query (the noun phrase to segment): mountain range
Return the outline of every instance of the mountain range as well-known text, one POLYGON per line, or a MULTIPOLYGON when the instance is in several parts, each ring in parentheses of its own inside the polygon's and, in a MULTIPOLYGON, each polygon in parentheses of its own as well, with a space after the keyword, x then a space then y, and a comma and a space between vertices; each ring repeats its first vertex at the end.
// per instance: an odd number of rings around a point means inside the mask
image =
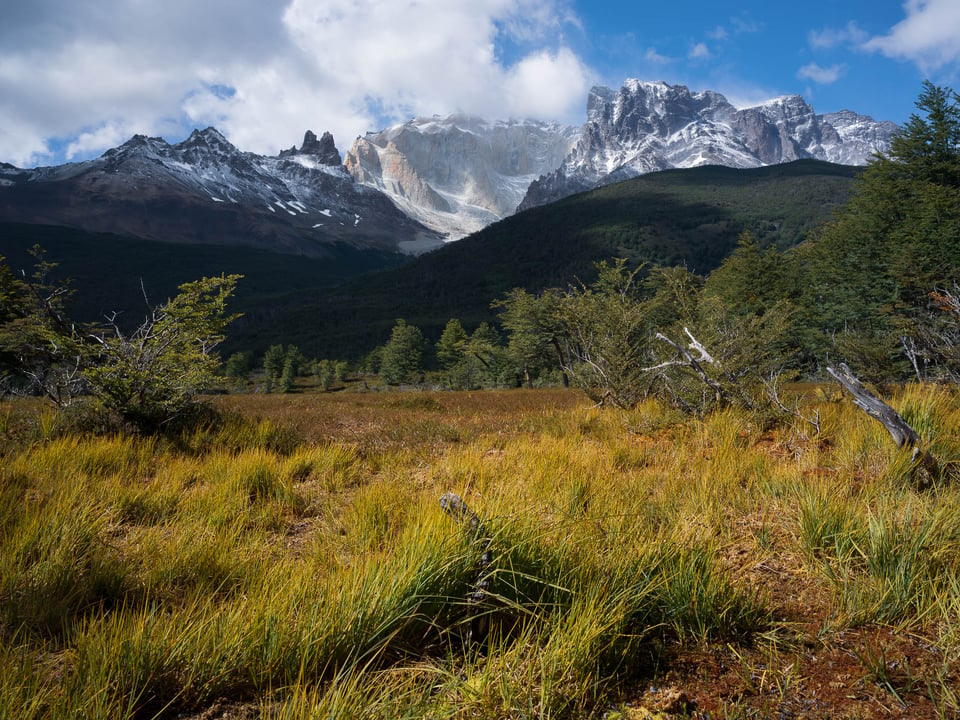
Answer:
POLYGON ((740 168, 768 166, 801 159, 813 159, 847 165, 865 165, 875 153, 887 151, 898 126, 849 111, 818 115, 800 95, 779 97, 754 107, 737 109, 722 95, 712 91, 692 92, 685 86, 628 79, 618 92, 606 87, 593 87, 587 101, 587 120, 573 149, 557 169, 533 182, 519 206, 521 210, 552 202, 567 196, 654 171, 712 165, 740 168))
POLYGON ((434 340, 450 317, 461 317, 466 327, 496 320, 489 302, 516 285, 533 291, 589 278, 594 262, 620 256, 636 263, 684 264, 697 273, 709 273, 735 246, 739 233, 749 229, 763 246, 787 247, 801 241, 848 196, 858 166, 887 149, 897 127, 850 112, 817 115, 801 97, 787 97, 739 110, 717 93, 629 80, 619 91, 595 87, 588 98, 588 121, 581 128, 531 121, 488 121, 461 115, 415 119, 359 138, 342 157, 330 133, 306 133, 301 144, 268 156, 241 151, 214 128, 196 131, 180 144, 138 135, 94 160, 26 170, 0 163, 0 251, 17 270, 32 265, 28 249, 38 242, 76 287, 76 319, 89 321, 171 295, 182 282, 222 272, 243 274, 235 306, 244 316, 231 327, 232 347, 262 352, 270 343, 293 342, 316 356, 356 357, 385 340, 396 317, 406 317, 434 340))
POLYGON ((215 128, 194 131, 185 141, 171 145, 162 139, 138 136, 90 161, 27 170, 0 163, 0 222, 54 225, 169 242, 251 247, 318 258, 331 257, 341 245, 362 252, 419 254, 476 231, 515 212, 652 171, 712 165, 747 169, 808 158, 849 165, 864 165, 874 152, 886 151, 897 127, 848 111, 819 115, 799 96, 782 97, 751 108, 737 109, 717 92, 692 92, 685 86, 629 80, 617 91, 595 86, 587 98, 587 121, 581 128, 531 121, 487 121, 463 115, 415 119, 357 139, 342 161, 331 134, 306 133, 302 144, 268 157, 238 150, 215 128))

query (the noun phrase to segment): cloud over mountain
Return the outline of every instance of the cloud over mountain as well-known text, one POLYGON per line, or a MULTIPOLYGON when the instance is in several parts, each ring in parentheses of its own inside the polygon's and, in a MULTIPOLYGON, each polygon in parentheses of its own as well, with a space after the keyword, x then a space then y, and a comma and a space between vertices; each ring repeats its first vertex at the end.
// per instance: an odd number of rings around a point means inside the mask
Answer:
POLYGON ((137 133, 175 137, 185 127, 215 123, 238 144, 258 152, 276 152, 277 138, 295 138, 306 123, 326 127, 345 140, 366 129, 416 114, 462 110, 494 116, 565 117, 576 114, 591 80, 587 66, 562 41, 563 30, 576 25, 564 0, 427 0, 415 3, 390 3, 377 0, 293 0, 285 5, 257 0, 213 0, 199 4, 180 0, 152 2, 40 0, 6 9, 0 39, 0 158, 21 165, 38 164, 58 153, 70 158, 106 149, 137 133))

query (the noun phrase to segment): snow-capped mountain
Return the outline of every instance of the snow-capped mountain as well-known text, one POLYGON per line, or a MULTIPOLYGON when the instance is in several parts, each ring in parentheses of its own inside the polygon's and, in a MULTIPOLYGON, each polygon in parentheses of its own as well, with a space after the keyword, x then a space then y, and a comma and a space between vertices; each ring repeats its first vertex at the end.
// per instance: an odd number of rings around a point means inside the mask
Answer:
POLYGON ((0 222, 58 225, 164 241, 231 245, 242 244, 278 251, 326 257, 335 247, 414 254, 441 246, 522 209, 548 203, 571 194, 657 170, 714 164, 745 168, 810 158, 851 165, 865 164, 875 151, 886 151, 898 127, 847 111, 819 115, 799 96, 780 97, 752 108, 738 109, 717 92, 691 92, 684 87, 629 79, 619 91, 596 86, 587 98, 587 122, 580 128, 533 121, 489 121, 462 115, 416 119, 358 138, 342 163, 331 135, 307 132, 301 145, 268 157, 240 151, 214 128, 194 132, 178 145, 139 135, 91 161, 27 170, 0 163, 0 222))
POLYGON ((455 240, 513 213, 533 181, 560 166, 576 141, 579 130, 568 126, 531 121, 488 122, 478 118, 458 114, 444 117, 418 118, 357 139, 345 159, 345 165, 357 182, 383 191, 408 215, 455 240))
POLYGON ((587 99, 587 121, 575 146, 557 170, 532 183, 518 210, 541 205, 583 191, 657 170, 714 164, 740 168, 748 168, 810 158, 851 165, 866 165, 873 153, 886 151, 898 126, 847 111, 818 115, 801 96, 783 96, 754 107, 737 109, 722 95, 713 91, 691 92, 685 86, 628 79, 618 92, 606 87, 593 87, 587 99))
POLYGON ((165 140, 138 135, 94 160, 29 170, 0 165, 0 221, 61 225, 163 241, 250 245, 278 251, 325 257, 336 243, 363 250, 417 252, 443 244, 438 235, 401 213, 383 193, 355 183, 340 161, 340 155, 329 132, 319 139, 309 130, 300 149, 295 147, 270 157, 239 151, 216 128, 194 131, 185 141, 171 146, 165 140))

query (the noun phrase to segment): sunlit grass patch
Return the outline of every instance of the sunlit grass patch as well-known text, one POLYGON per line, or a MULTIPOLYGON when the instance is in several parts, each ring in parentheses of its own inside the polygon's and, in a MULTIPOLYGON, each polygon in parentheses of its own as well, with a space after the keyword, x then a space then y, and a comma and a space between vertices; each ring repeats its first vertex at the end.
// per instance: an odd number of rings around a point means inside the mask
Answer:
MULTIPOLYGON (((744 669, 743 693, 722 710, 764 716, 750 698, 795 698, 820 646, 807 648, 802 637, 867 631, 875 625, 923 639, 936 655, 922 675, 941 707, 949 709, 960 655, 960 489, 949 481, 924 490, 909 481, 909 457, 893 448, 883 428, 846 403, 820 400, 822 431, 788 423, 758 432, 749 416, 729 410, 682 422, 673 411, 648 402, 631 412, 595 408, 560 392, 382 395, 243 399, 262 420, 237 419, 181 439, 53 437, 23 447, 0 467, 0 717, 197 717, 227 702, 264 717, 554 718, 629 717, 637 693, 683 671, 686 656, 721 656, 744 669), (438 500, 447 491, 458 493, 477 516, 476 528, 443 513, 438 500)), ((957 440, 958 399, 951 394, 908 388, 897 402, 927 424, 946 454, 957 440)))
POLYGON ((120 600, 127 589, 127 574, 123 561, 106 542, 109 516, 103 507, 84 503, 82 488, 70 486, 33 499, 29 489, 19 497, 8 495, 3 498, 6 505, 0 512, 6 519, 0 539, 0 612, 5 623, 14 629, 22 625, 43 635, 59 634, 76 615, 95 609, 102 604, 112 605, 120 600))

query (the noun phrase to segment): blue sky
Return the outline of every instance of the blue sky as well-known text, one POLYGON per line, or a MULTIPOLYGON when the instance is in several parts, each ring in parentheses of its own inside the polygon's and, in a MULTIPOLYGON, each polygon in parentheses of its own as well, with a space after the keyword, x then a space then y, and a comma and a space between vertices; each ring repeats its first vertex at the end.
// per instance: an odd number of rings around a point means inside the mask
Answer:
POLYGON ((0 30, 0 161, 27 167, 91 158, 139 133, 180 141, 195 127, 217 126, 240 149, 272 154, 301 141, 305 130, 332 131, 342 152, 357 136, 415 116, 467 112, 492 119, 526 117, 582 124, 586 94, 595 83, 618 88, 627 77, 719 91, 741 108, 783 94, 802 94, 819 113, 847 109, 901 123, 909 117, 923 80, 960 87, 960 0, 808 0, 803 3, 738 2, 609 2, 581 0, 202 0, 6 0, 0 30))

